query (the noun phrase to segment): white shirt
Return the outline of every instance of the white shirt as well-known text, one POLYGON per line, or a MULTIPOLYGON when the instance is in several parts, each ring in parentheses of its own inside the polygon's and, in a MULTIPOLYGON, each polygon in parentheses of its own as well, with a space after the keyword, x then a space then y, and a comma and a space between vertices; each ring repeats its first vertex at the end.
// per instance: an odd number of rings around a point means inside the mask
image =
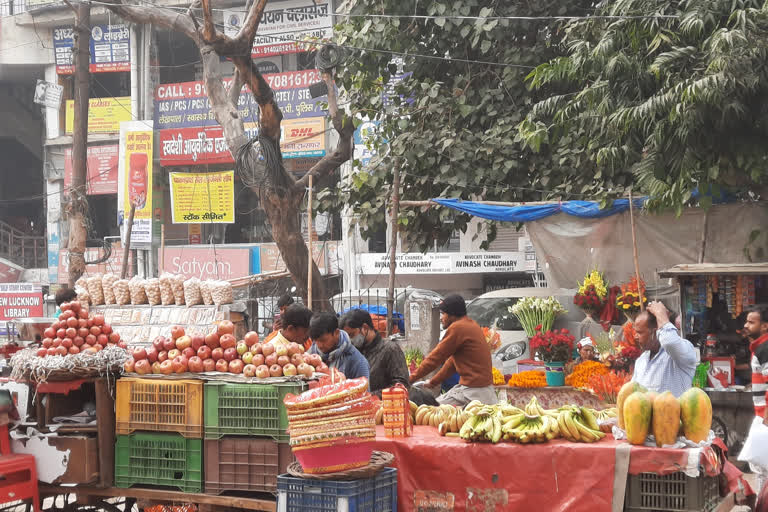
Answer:
POLYGON ((656 331, 661 346, 656 354, 651 359, 651 352, 647 350, 636 360, 632 381, 639 383, 651 391, 661 392, 669 391, 677 397, 691 387, 697 364, 695 350, 692 344, 678 335, 677 330, 672 323, 668 322, 656 331))

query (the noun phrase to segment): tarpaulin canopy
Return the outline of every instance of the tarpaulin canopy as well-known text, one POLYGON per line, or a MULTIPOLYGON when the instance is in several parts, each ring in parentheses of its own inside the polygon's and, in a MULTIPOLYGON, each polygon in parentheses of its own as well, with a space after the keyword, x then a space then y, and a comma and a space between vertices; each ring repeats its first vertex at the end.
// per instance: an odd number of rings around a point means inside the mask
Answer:
MULTIPOLYGON (((538 220, 560 213, 564 213, 572 216, 584 218, 601 218, 624 212, 629 210, 629 199, 616 199, 610 207, 601 209, 599 203, 590 201, 566 201, 558 203, 513 206, 491 205, 457 199, 434 198, 433 202, 471 215, 496 221, 511 222, 528 222, 538 220)), ((633 207, 638 208, 643 208, 647 197, 633 199, 633 207)))

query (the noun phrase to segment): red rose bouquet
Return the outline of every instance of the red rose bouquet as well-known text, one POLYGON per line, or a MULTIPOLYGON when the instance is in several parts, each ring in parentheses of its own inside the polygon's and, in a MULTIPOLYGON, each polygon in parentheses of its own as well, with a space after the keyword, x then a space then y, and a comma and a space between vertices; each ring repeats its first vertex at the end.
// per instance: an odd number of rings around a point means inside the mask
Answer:
POLYGON ((536 326, 536 335, 530 339, 530 349, 539 359, 545 362, 565 362, 570 360, 574 345, 575 338, 571 335, 567 329, 555 330, 551 330, 544 332, 541 331, 541 325, 536 326))

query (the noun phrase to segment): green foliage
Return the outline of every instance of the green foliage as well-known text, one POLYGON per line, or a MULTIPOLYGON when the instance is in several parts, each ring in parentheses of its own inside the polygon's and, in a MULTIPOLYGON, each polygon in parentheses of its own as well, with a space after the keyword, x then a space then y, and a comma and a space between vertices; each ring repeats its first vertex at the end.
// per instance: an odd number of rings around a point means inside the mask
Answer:
MULTIPOLYGON (((535 104, 518 127, 520 140, 534 151, 545 151, 564 162, 580 160, 581 169, 593 168, 595 174, 577 173, 555 177, 556 181, 572 178, 576 187, 603 197, 615 196, 631 185, 654 198, 652 207, 670 207, 680 211, 690 200, 694 189, 717 191, 726 186, 736 193, 766 195, 768 179, 766 172, 766 109, 768 105, 768 11, 761 0, 611 0, 601 3, 597 14, 622 15, 653 14, 676 16, 672 19, 635 19, 571 21, 565 29, 568 55, 541 64, 527 77, 531 88, 550 93, 548 98, 535 104), (577 158, 571 153, 574 147, 585 148, 577 158)), ((701 206, 712 204, 706 197, 701 206)))
MULTIPOLYGON (((538 152, 549 143, 549 129, 533 121, 530 128, 537 140, 519 138, 517 126, 523 121, 531 106, 549 94, 546 90, 530 90, 524 80, 536 65, 566 54, 559 42, 564 35, 564 22, 545 20, 455 19, 450 16, 527 16, 582 15, 591 11, 592 2, 575 0, 541 0, 537 2, 486 1, 346 0, 337 11, 353 14, 393 14, 438 16, 433 19, 351 17, 339 20, 336 30, 338 43, 352 47, 384 50, 404 54, 464 59, 474 63, 404 56, 400 71, 391 54, 353 50, 337 78, 355 115, 380 121, 380 138, 370 142, 380 156, 372 162, 372 169, 362 171, 358 161, 352 177, 341 189, 318 193, 321 210, 349 206, 367 234, 384 226, 394 164, 401 167, 401 199, 422 200, 437 197, 506 201, 534 200, 592 193, 594 188, 565 177, 586 172, 592 174, 585 148, 575 143, 567 153, 538 152), (400 72, 412 73, 389 92, 390 102, 382 101, 386 85, 400 72)), ((402 208, 399 223, 408 240, 424 250, 435 242, 445 243, 456 228, 465 231, 469 217, 443 208, 402 208)), ((560 100, 550 100, 550 109, 560 100)))

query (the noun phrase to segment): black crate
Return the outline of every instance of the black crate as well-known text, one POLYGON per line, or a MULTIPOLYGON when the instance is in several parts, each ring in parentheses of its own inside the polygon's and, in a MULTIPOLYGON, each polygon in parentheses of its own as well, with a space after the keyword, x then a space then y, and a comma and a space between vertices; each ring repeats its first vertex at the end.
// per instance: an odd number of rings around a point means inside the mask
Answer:
POLYGON ((680 471, 666 475, 658 475, 654 473, 643 473, 636 475, 629 475, 626 491, 624 512, 633 512, 652 511, 657 512, 713 512, 720 503, 718 477, 701 476, 697 478, 693 478, 680 471))

